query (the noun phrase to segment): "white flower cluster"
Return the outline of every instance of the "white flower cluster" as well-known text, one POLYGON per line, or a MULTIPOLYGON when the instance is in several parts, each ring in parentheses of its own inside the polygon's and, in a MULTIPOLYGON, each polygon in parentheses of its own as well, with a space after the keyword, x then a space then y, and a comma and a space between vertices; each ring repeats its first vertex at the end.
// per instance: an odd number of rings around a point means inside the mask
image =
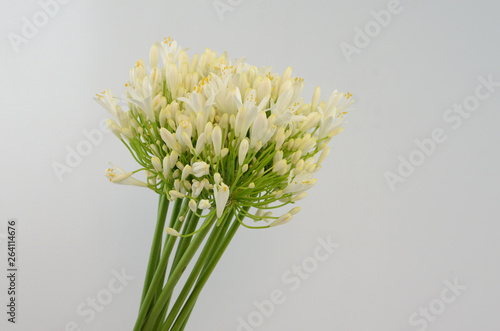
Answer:
POLYGON ((116 118, 108 121, 109 128, 123 141, 141 167, 134 172, 126 172, 117 167, 108 170, 107 175, 111 182, 149 187, 172 200, 178 198, 189 199, 189 206, 194 213, 208 208, 220 218, 230 210, 240 212, 257 221, 273 221, 270 226, 287 223, 298 211, 298 206, 282 216, 273 216, 269 209, 297 201, 305 197, 305 192, 317 182, 313 176, 329 152, 327 145, 331 138, 342 131, 342 120, 353 98, 350 93, 333 92, 326 102, 320 100, 320 88, 316 88, 311 103, 305 103, 302 97, 303 79, 293 77, 289 66, 280 77, 269 67, 257 68, 240 59, 231 62, 226 53, 219 56, 208 48, 202 55, 195 54, 191 60, 185 51, 169 38, 152 46, 149 57, 150 70, 141 59, 130 71, 130 81, 125 84, 129 109, 125 111, 117 103, 117 98, 107 89, 95 99, 116 118), (140 171, 146 171, 147 182, 143 182, 131 176, 140 171), (246 212, 249 207, 255 207, 255 213, 246 212), (159 57, 163 62, 163 67, 159 66, 159 57))

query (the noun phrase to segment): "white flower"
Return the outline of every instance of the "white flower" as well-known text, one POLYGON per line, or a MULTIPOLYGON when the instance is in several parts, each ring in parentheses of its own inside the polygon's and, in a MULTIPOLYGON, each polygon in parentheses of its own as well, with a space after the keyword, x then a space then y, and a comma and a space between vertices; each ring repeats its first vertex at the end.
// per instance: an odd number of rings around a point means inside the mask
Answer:
POLYGON ((220 184, 215 184, 213 189, 217 212, 217 216, 219 219, 222 215, 229 197, 229 188, 226 184, 222 183, 219 185, 220 184))
POLYGON ((127 100, 141 109, 147 116, 150 121, 155 121, 155 113, 153 107, 152 88, 150 83, 148 79, 142 79, 142 85, 133 86, 131 84, 127 86, 127 92, 129 96, 127 100))
MULTIPOLYGON (((188 205, 191 211, 215 207, 218 218, 222 217, 229 199, 230 190, 223 179, 231 186, 231 201, 237 206, 257 206, 254 220, 267 222, 275 218, 263 209, 274 208, 279 203, 288 204, 304 198, 306 193, 317 181, 313 177, 330 151, 327 146, 332 137, 343 131, 342 123, 348 107, 352 102, 351 94, 334 91, 325 102, 320 99, 320 87, 316 88, 310 103, 306 103, 301 95, 304 85, 303 79, 293 76, 290 66, 280 75, 271 71, 272 67, 257 67, 247 63, 243 57, 232 62, 227 53, 219 54, 207 48, 202 54, 191 57, 171 37, 152 46, 149 53, 150 68, 140 59, 130 71, 130 81, 125 85, 129 109, 123 111, 109 89, 97 95, 97 101, 116 118, 107 122, 112 132, 126 145, 140 165, 138 171, 144 171, 148 179, 146 183, 134 179, 131 173, 108 171, 108 178, 114 182, 148 187, 160 194, 167 192, 170 199, 189 199, 188 205)), ((296 207, 273 222, 272 226, 287 223, 300 208, 296 207)))
POLYGON ((343 110, 353 102, 353 99, 349 100, 349 96, 347 96, 343 93, 337 92, 339 91, 334 91, 329 98, 324 108, 318 106, 318 110, 322 115, 319 133, 318 134, 319 139, 323 138, 327 136, 339 128, 341 124, 344 115, 343 110))
POLYGON ((115 117, 117 117, 118 110, 117 109, 117 104, 116 99, 112 94, 110 89, 106 89, 100 94, 96 94, 96 96, 95 100, 102 106, 106 109, 115 117))
POLYGON ((201 177, 209 174, 209 171, 210 165, 203 161, 199 161, 192 164, 192 174, 197 177, 201 177))
POLYGON ((204 187, 204 185, 202 182, 195 180, 193 180, 192 185, 192 196, 195 198, 197 198, 201 193, 204 187))
POLYGON ((106 175, 110 181, 110 182, 118 184, 131 185, 143 187, 147 187, 148 185, 144 182, 132 177, 133 173, 131 172, 126 172, 122 170, 122 169, 118 167, 113 165, 114 169, 109 167, 106 171, 106 175), (117 173, 115 172, 115 168, 119 172, 117 173))
POLYGON ((295 194, 300 193, 311 188, 317 181, 318 180, 311 177, 315 174, 303 171, 300 173, 292 178, 290 175, 290 177, 288 185, 283 191, 285 193, 291 193, 295 194))
POLYGON ((210 202, 208 201, 210 200, 202 199, 201 199, 198 205, 198 208, 203 210, 206 209, 210 208, 211 206, 210 202))
POLYGON ((181 153, 182 152, 182 148, 176 138, 170 131, 165 128, 161 128, 160 131, 160 135, 162 139, 170 149, 176 151, 177 153, 181 153))

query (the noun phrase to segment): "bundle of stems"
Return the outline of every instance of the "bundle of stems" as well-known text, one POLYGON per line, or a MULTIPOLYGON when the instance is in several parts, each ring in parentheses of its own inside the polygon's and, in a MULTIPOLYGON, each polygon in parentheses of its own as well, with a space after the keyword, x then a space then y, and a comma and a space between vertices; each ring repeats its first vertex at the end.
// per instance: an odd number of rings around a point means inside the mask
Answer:
POLYGON ((158 216, 146 274, 138 317, 133 331, 179 331, 184 330, 199 295, 240 225, 244 214, 249 209, 245 207, 240 209, 235 205, 229 205, 230 210, 222 219, 218 219, 214 210, 203 216, 200 209, 194 212, 188 208, 189 199, 176 199, 171 210, 169 228, 179 231, 180 236, 168 234, 164 236, 166 219, 170 203, 165 193, 159 196, 158 216), (181 277, 191 263, 196 252, 201 249, 201 251, 178 295, 174 297, 174 290, 178 284, 181 277))

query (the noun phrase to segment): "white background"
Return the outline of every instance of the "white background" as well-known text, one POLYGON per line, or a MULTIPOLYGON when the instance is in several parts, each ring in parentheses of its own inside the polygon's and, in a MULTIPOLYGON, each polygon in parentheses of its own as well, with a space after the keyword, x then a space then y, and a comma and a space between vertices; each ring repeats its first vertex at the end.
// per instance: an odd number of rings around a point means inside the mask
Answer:
MULTIPOLYGON (((332 141, 333 152, 318 175, 318 183, 300 204, 302 210, 289 225, 261 231, 241 229, 204 290, 186 330, 237 330, 239 316, 246 320, 256 309, 253 302, 267 300, 275 289, 281 290, 287 299, 254 330, 383 330, 500 330, 499 172, 499 86, 455 129, 442 118, 452 106, 474 96, 479 76, 500 82, 498 1, 402 1, 386 26, 377 31, 371 11, 387 10, 388 1, 308 1, 220 0, 232 10, 218 13, 212 1, 73 1, 59 5, 59 11, 15 49, 8 36, 23 36, 24 17, 29 21, 43 9, 36 0, 4 0, 0 17, 1 69, 0 92, 2 112, 0 128, 2 165, 0 207, 0 233, 5 233, 8 218, 19 220, 18 324, 6 323, 6 278, 0 280, 1 330, 60 331, 72 320, 83 330, 131 330, 136 316, 155 220, 157 199, 154 193, 139 188, 111 185, 102 174, 110 160, 129 170, 135 166, 126 149, 109 132, 60 182, 53 168, 54 161, 65 165, 68 151, 87 139, 82 132, 97 129, 108 114, 91 99, 107 86, 119 94, 137 58, 147 59, 151 43, 171 35, 193 55, 209 47, 219 53, 227 49, 231 58, 245 56, 252 65, 272 65, 277 73, 292 65, 295 75, 305 78, 305 96, 308 101, 318 84, 325 95, 335 89, 353 92, 356 102, 343 134, 332 141), (341 245, 293 292, 281 275, 313 255, 318 239, 330 237, 341 245), (136 277, 89 323, 75 309, 107 287, 115 269, 136 277), (434 129, 442 129, 447 138, 392 190, 383 174, 398 174, 399 158, 420 155, 414 141, 430 138, 434 129), (347 58, 341 49, 342 42, 355 47, 355 27, 362 29, 372 27, 370 40, 347 58), (452 303, 439 303, 447 279, 466 287, 452 303), (438 311, 429 322, 417 312, 430 304, 438 311), (415 320, 428 322, 427 328, 410 325, 409 318, 415 313, 415 320)), ((1 239, 1 267, 6 269, 6 240, 1 239)))

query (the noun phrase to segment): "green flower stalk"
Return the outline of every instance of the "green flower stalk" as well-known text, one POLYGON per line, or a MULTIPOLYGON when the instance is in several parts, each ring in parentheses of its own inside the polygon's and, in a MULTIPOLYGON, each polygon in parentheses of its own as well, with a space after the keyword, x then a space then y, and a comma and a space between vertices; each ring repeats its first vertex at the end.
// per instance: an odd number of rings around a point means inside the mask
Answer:
POLYGON ((272 211, 302 199, 317 180, 313 177, 330 151, 327 145, 332 138, 343 130, 342 123, 348 107, 353 101, 351 94, 334 91, 326 101, 320 101, 320 87, 316 88, 311 103, 305 103, 301 94, 304 84, 303 79, 293 76, 289 66, 280 77, 269 67, 257 68, 240 59, 231 62, 226 53, 219 55, 208 49, 200 55, 196 54, 190 59, 185 51, 171 37, 153 45, 149 54, 150 69, 140 59, 130 71, 130 80, 125 85, 128 110, 122 109, 109 89, 97 95, 96 100, 115 117, 107 122, 110 129, 125 145, 139 165, 135 171, 127 172, 114 165, 105 172, 112 183, 146 187, 160 194, 157 220, 139 313, 134 330, 183 330, 201 290, 239 227, 262 229, 284 224, 290 221, 301 208, 295 207, 282 215, 274 215, 272 211), (207 236, 207 241, 185 284, 175 301, 172 294, 181 276, 207 236), (170 201, 174 201, 168 226, 166 220, 170 201), (134 176, 141 171, 145 174, 145 180, 139 180, 134 176), (158 66, 160 57, 164 66, 158 66))

